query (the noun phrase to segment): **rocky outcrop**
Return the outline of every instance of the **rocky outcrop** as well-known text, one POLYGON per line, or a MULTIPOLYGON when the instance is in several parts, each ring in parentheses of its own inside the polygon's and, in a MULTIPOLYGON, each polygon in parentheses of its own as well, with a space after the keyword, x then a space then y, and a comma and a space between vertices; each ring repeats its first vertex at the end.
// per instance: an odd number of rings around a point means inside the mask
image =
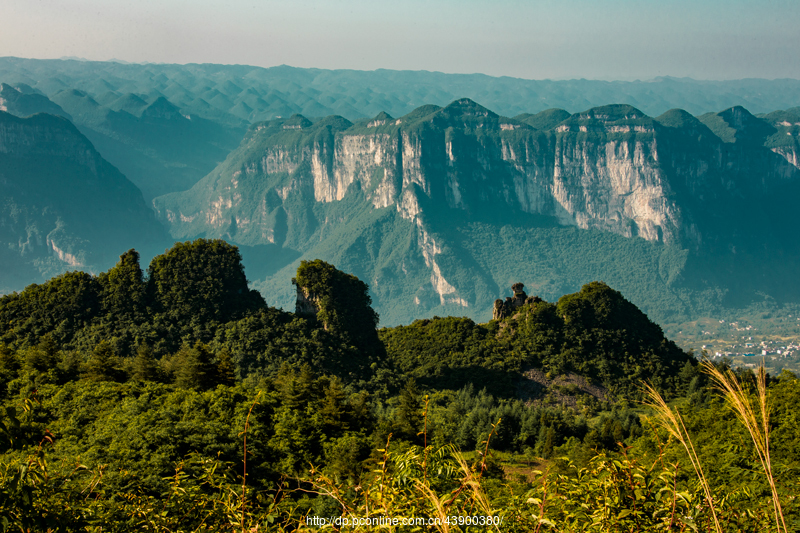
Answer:
POLYGON ((296 298, 295 313, 298 315, 308 317, 316 317, 316 316, 320 309, 318 297, 307 289, 298 284, 297 279, 292 279, 292 283, 296 290, 296 298))
POLYGON ((524 284, 518 282, 512 285, 513 296, 504 298, 506 300, 497 299, 494 303, 492 320, 499 320, 513 316, 515 311, 524 305, 538 303, 544 300, 536 296, 528 297, 524 290, 524 284))

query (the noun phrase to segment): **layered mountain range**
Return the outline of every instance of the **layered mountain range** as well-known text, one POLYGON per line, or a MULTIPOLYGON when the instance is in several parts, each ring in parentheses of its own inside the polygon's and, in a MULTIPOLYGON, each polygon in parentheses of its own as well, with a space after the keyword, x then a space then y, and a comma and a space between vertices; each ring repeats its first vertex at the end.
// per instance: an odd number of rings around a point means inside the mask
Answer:
POLYGON ((190 190, 155 199, 157 214, 178 240, 199 236, 223 238, 249 247, 263 258, 257 286, 276 304, 289 306, 292 295, 281 290, 300 258, 322 257, 368 281, 385 324, 391 324, 434 313, 457 313, 484 319, 493 302, 517 276, 548 299, 598 277, 615 285, 658 318, 692 314, 706 305, 737 304, 761 294, 794 297, 797 290, 781 286, 797 264, 798 252, 793 245, 798 225, 792 209, 800 195, 800 171, 797 167, 797 112, 785 112, 779 122, 759 119, 740 107, 698 118, 676 109, 653 119, 628 104, 605 106, 572 115, 560 109, 506 119, 466 98, 442 108, 429 104, 397 119, 386 113, 354 123, 336 115, 314 122, 300 115, 253 125, 241 145, 226 161, 190 190))
POLYGON ((0 58, 0 109, 19 117, 48 113, 23 120, 4 117, 4 148, 2 229, 5 241, 3 292, 69 269, 105 270, 129 247, 161 252, 170 239, 153 221, 150 202, 174 239, 221 237, 240 245, 250 279, 272 304, 292 308, 295 296, 288 282, 301 259, 324 259, 368 282, 384 326, 435 314, 457 314, 487 321, 495 298, 507 296, 512 282, 523 281, 528 292, 552 300, 598 278, 611 284, 657 320, 676 322, 755 302, 800 302, 800 290, 795 280, 800 117, 798 80, 707 82, 666 78, 646 82, 542 81, 395 71, 366 72, 214 65, 132 65, 110 62, 0 58), (469 96, 512 118, 501 116, 459 95, 469 96), (786 109, 756 116, 736 103, 758 112, 786 109), (698 114, 727 106, 725 112, 698 114))
MULTIPOLYGON (((27 103, 4 110, 24 117, 39 111, 68 116, 106 158, 142 189, 145 199, 188 188, 212 170, 238 144, 249 124, 299 113, 311 118, 338 115, 357 121, 384 111, 395 116, 405 115, 424 104, 444 105, 466 96, 502 114, 510 116, 560 107, 575 112, 610 103, 626 103, 654 116, 676 107, 695 114, 742 104, 755 114, 793 107, 800 101, 800 80, 763 80, 701 81, 689 79, 665 78, 633 82, 585 80, 530 80, 502 77, 385 70, 369 71, 306 69, 283 66, 268 68, 243 65, 191 64, 128 64, 114 61, 44 60, 4 57, 0 58, 0 81, 23 92, 27 103)), ((3 101, 20 103, 16 94, 0 94, 0 110, 4 107, 3 101)))
POLYGON ((38 113, 54 114, 69 119, 92 143, 105 159, 121 170, 142 192, 148 201, 159 195, 189 188, 209 172, 237 146, 246 128, 240 124, 235 126, 186 113, 162 96, 156 96, 146 101, 139 96, 131 93, 116 96, 107 94, 105 103, 101 104, 89 93, 73 88, 64 88, 46 96, 28 85, 0 83, 0 110, 22 117, 38 113))

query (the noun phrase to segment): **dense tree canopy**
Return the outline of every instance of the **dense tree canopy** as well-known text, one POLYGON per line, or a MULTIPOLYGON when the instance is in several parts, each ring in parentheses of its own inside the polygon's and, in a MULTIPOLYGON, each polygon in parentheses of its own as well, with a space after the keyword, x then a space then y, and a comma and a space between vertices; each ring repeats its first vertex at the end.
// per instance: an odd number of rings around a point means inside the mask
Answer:
POLYGON ((209 321, 224 322, 241 317, 249 311, 266 305, 258 292, 249 289, 238 249, 220 240, 199 239, 189 243, 177 243, 165 253, 154 258, 148 270, 147 290, 149 301, 156 312, 162 312, 177 323, 204 323, 209 321))
MULTIPOLYGON (((511 316, 480 325, 467 318, 437 317, 379 331, 366 284, 322 261, 302 262, 295 281, 314 312, 294 314, 268 307, 249 291, 236 248, 217 240, 179 244, 152 262, 145 278, 134 250, 124 253, 116 267, 98 276, 75 272, 0 299, 0 519, 35 530, 76 530, 98 524, 137 529, 148 520, 161 520, 172 529, 231 523, 231 516, 245 516, 245 500, 253 511, 280 504, 285 517, 339 512, 338 504, 317 494, 320 483, 335 483, 342 498, 373 480, 395 478, 386 491, 428 484, 450 498, 460 493, 454 473, 462 467, 445 459, 453 446, 473 454, 472 476, 482 479, 496 506, 513 509, 514 499, 503 492, 510 482, 517 494, 531 494, 531 483, 514 482, 487 450, 493 450, 547 465, 565 497, 550 504, 548 513, 574 516, 575 497, 595 494, 600 511, 616 504, 618 516, 626 517, 625 491, 635 477, 652 475, 637 460, 661 464, 658 493, 648 496, 652 482, 645 483, 635 501, 670 513, 661 494, 697 501, 687 463, 628 401, 640 398, 641 381, 648 380, 685 408, 687 428, 696 436, 701 459, 714 467, 708 478, 738 499, 722 510, 733 520, 763 520, 763 496, 770 487, 752 475, 758 459, 742 452, 750 443, 693 359, 665 338, 660 329, 618 292, 597 281, 555 303, 536 300, 513 310, 511 316), (242 482, 243 429, 247 429, 247 479, 242 482), (245 486, 245 495, 236 508, 224 505, 245 486), (617 489, 624 493, 614 504, 603 498, 617 489), (631 477, 605 475, 617 468, 631 477), (143 519, 143 509, 163 509, 143 519), (719 446, 722 434, 734 445, 719 446), (618 458, 604 464, 606 453, 618 458)), ((780 490, 790 494, 796 469, 798 380, 789 373, 768 382, 775 407, 771 425, 780 490)), ((540 510, 516 508, 518 522, 540 510)), ((747 384, 751 374, 741 371, 738 375, 747 384)))
POLYGON ((372 301, 369 295, 369 287, 355 276, 339 271, 332 265, 320 260, 302 261, 293 282, 304 292, 307 299, 317 307, 316 317, 323 325, 325 329, 349 339, 352 344, 367 352, 382 353, 382 348, 375 332, 379 319, 378 315, 371 306, 372 301))

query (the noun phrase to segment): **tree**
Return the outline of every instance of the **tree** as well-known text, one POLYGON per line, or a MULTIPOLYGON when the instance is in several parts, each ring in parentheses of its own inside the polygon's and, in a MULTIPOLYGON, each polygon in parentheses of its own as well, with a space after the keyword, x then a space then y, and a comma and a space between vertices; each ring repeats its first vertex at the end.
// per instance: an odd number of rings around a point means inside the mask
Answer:
POLYGON ((102 288, 101 297, 101 302, 103 314, 117 322, 136 322, 143 318, 145 311, 145 285, 142 270, 139 263, 140 256, 136 250, 132 249, 121 255, 118 263, 106 273, 102 273, 97 277, 102 288))
POLYGON ((422 429, 422 417, 420 407, 419 392, 417 388, 415 380, 409 379, 400 394, 398 406, 395 416, 394 428, 396 433, 401 437, 412 441, 417 440, 417 435, 422 429))
POLYGON ((94 349, 84 367, 83 378, 92 381, 117 381, 120 377, 120 363, 117 357, 108 341, 102 340, 94 349))
POLYGON ((230 353, 227 348, 223 348, 217 355, 216 373, 217 379, 217 383, 226 386, 233 386, 236 382, 235 366, 230 353))
POLYGON ((304 411, 309 404, 316 401, 319 397, 318 387, 319 383, 309 364, 304 364, 298 373, 285 364, 280 370, 276 380, 276 385, 281 395, 283 405, 293 410, 300 411, 304 411))
POLYGON ((175 380, 176 385, 182 388, 205 390, 210 388, 216 384, 217 380, 216 367, 213 362, 213 356, 208 346, 198 342, 191 350, 185 343, 176 355, 174 363, 176 365, 175 380))
POLYGON ((340 379, 335 377, 329 381, 327 386, 323 390, 320 413, 325 429, 325 434, 332 437, 337 436, 348 429, 349 425, 347 419, 348 418, 346 409, 347 405, 346 398, 340 379))
POLYGON ((132 363, 132 378, 141 381, 155 381, 158 377, 158 366, 152 349, 148 344, 144 343, 137 346, 137 351, 132 363))

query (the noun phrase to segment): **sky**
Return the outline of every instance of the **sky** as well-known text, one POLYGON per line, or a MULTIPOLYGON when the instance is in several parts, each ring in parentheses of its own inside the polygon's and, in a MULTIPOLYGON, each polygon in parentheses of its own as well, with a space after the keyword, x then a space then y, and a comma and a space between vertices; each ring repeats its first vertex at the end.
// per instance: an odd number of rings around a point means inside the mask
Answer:
POLYGON ((248 64, 267 67, 284 64, 299 67, 366 70, 387 69, 472 73, 533 79, 565 79, 578 78, 616 80, 651 79, 658 76, 691 77, 697 79, 800 78, 800 1, 796 0, 553 0, 405 0, 401 1, 283 0, 3 0, 0 9, 0 55, 33 58, 79 57, 94 60, 116 59, 135 62, 248 64))

